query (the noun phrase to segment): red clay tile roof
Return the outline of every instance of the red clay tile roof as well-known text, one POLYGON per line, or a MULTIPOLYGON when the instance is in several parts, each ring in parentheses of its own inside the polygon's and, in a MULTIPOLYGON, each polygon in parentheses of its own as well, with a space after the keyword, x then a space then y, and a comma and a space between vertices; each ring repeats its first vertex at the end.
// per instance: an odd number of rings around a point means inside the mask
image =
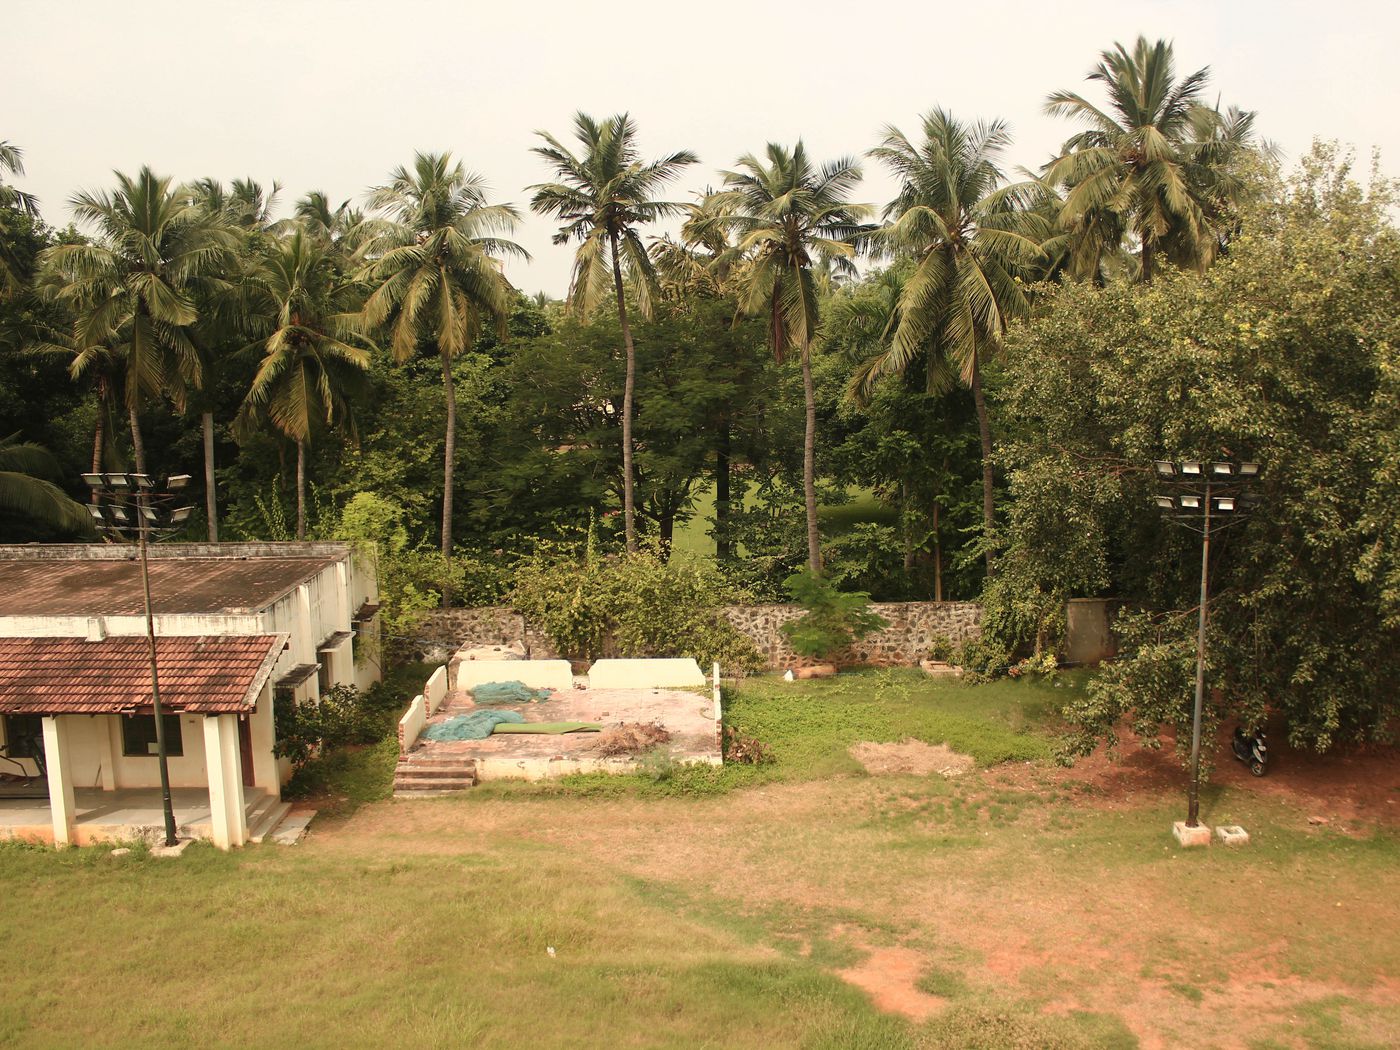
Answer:
MULTIPOLYGON (((110 714, 149 710, 151 701, 148 640, 143 636, 118 636, 95 642, 77 638, 0 638, 0 712, 42 714, 110 714)), ((197 713, 233 713, 251 710, 287 640, 287 635, 251 635, 247 636, 158 637, 157 666, 162 705, 170 710, 197 713)))
MULTIPOLYGON (((272 558, 153 558, 149 564, 153 611, 157 614, 215 614, 262 610, 339 559, 332 557, 272 558)), ((140 566, 134 555, 130 560, 66 559, 21 560, 0 558, 0 616, 80 615, 142 615, 144 607, 140 566)))

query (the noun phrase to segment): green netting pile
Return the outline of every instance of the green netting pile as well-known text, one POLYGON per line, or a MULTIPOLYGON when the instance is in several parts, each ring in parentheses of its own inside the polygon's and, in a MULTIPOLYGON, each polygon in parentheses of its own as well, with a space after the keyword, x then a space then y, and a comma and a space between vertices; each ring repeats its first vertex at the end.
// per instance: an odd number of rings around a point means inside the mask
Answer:
POLYGON ((534 689, 526 686, 520 681, 510 681, 485 683, 475 686, 471 691, 474 701, 478 706, 493 705, 506 705, 522 703, 537 703, 550 699, 551 689, 534 689))
POLYGON ((578 732, 600 732, 603 728, 601 723, 569 721, 544 723, 532 722, 521 724, 503 723, 496 726, 493 731, 498 734, 550 734, 554 735, 578 732))
POLYGON ((491 735, 497 725, 505 723, 525 723, 524 717, 516 712, 478 710, 462 715, 453 716, 440 723, 427 726, 420 735, 425 739, 439 741, 481 740, 491 735))

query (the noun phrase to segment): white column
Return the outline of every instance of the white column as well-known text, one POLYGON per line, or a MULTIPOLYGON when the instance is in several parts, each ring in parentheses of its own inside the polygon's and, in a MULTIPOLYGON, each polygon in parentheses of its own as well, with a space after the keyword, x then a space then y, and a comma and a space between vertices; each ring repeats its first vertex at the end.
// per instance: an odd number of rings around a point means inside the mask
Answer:
POLYGON ((270 679, 264 686, 254 711, 249 714, 250 735, 255 786, 260 789, 280 799, 280 779, 278 761, 274 753, 275 743, 275 721, 273 688, 270 679))
POLYGON ((98 753, 101 765, 100 772, 103 791, 115 791, 117 786, 116 771, 116 756, 120 747, 120 716, 114 715, 95 716, 101 720, 97 734, 98 753))
POLYGON ((216 847, 226 850, 244 844, 247 839, 246 815, 238 748, 237 715, 225 714, 204 718, 204 732, 206 767, 210 803, 212 840, 216 847))
POLYGON ((60 847, 75 844, 75 826, 76 810, 69 758, 69 722, 54 715, 42 718, 46 768, 55 846, 60 847))

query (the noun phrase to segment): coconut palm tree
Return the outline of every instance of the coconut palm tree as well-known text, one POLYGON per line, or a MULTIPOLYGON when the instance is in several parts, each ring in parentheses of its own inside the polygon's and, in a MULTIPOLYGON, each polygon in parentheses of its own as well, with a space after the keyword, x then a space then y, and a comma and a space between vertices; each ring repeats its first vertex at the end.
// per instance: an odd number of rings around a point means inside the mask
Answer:
POLYGON ((45 251, 40 262, 58 297, 68 305, 76 318, 72 335, 76 353, 70 370, 76 379, 111 355, 119 356, 124 366, 124 391, 138 473, 147 471, 139 417, 144 401, 165 396, 183 411, 188 391, 202 383, 202 361, 190 332, 199 315, 191 292, 197 281, 225 268, 238 241, 222 219, 198 206, 189 192, 172 186, 171 180, 143 167, 134 178, 118 172, 115 192, 79 193, 69 202, 78 220, 96 228, 94 243, 58 245, 45 251))
POLYGON ((683 149, 651 162, 642 161, 636 142, 636 125, 625 112, 600 122, 581 112, 575 115, 575 135, 583 149, 578 156, 545 131, 536 132, 546 144, 532 150, 551 164, 557 181, 532 186, 531 208, 539 214, 555 217, 564 223, 554 237, 556 245, 578 241, 568 303, 580 316, 587 317, 602 299, 611 283, 623 337, 626 362, 622 414, 624 532, 627 551, 637 551, 632 430, 636 361, 624 285, 630 283, 643 316, 650 316, 656 277, 653 263, 638 234, 637 227, 675 213, 680 205, 653 199, 655 194, 699 158, 683 149))
POLYGON ((456 403, 452 371, 453 358, 471 347, 488 319, 503 338, 515 292, 501 270, 501 256, 529 257, 523 248, 502 235, 513 231, 520 215, 511 205, 487 203, 485 182, 445 154, 417 154, 412 169, 400 167, 391 174, 389 182, 371 191, 368 204, 386 217, 364 249, 368 261, 359 274, 371 290, 364 306, 364 317, 371 329, 387 324, 393 356, 399 363, 411 359, 423 342, 431 343, 440 356, 447 409, 441 549, 444 556, 451 557, 456 426, 456 403))
POLYGON ((983 364, 999 350, 1008 320, 1024 313, 1029 306, 1020 271, 1045 257, 1040 245, 1052 231, 1044 218, 1028 207, 1039 187, 1034 181, 1004 186, 999 161, 1011 138, 1002 121, 963 123, 947 112, 937 108, 924 116, 921 141, 912 143, 898 128, 887 126, 882 143, 869 154, 884 163, 899 180, 899 192, 883 213, 886 223, 875 239, 883 248, 914 262, 898 295, 889 324, 888 349, 865 364, 859 382, 867 386, 882 376, 902 373, 918 356, 926 359, 929 391, 941 390, 956 375, 971 389, 977 414, 983 461, 983 518, 988 574, 993 568, 994 486, 991 431, 982 382, 983 364))
POLYGON ((20 442, 18 433, 0 439, 0 511, 10 512, 66 532, 90 535, 92 531, 92 519, 82 505, 71 499, 48 479, 58 475, 58 467, 51 453, 40 445, 30 442, 20 442))
MULTIPOLYGON (((0 238, 0 299, 10 298, 19 292, 25 282, 23 275, 24 267, 12 252, 6 240, 0 238)), ((38 202, 36 198, 6 183, 0 177, 0 207, 19 211, 32 218, 38 218, 38 202)), ((0 141, 0 174, 23 175, 23 150, 7 141, 0 141)))
POLYGON ((236 420, 236 429, 246 435, 264 416, 297 447, 296 499, 297 503, 297 540, 305 539, 306 451, 319 427, 353 423, 349 397, 360 388, 370 361, 368 345, 357 330, 358 291, 341 279, 327 246, 299 229, 266 252, 249 278, 249 305, 255 325, 265 332, 254 345, 265 353, 236 420))
POLYGON ((201 371, 196 400, 201 422, 208 538, 211 543, 219 542, 217 484, 215 469, 214 394, 222 360, 241 346, 249 335, 247 311, 239 278, 251 268, 273 226, 271 213, 281 186, 275 183, 270 192, 253 179, 235 179, 228 190, 216 179, 205 178, 192 183, 188 189, 195 203, 207 213, 211 222, 225 225, 235 233, 239 251, 229 259, 230 271, 218 277, 205 277, 196 284, 196 304, 201 316, 194 329, 196 347, 201 351, 201 371))
POLYGON ((762 159, 749 153, 738 160, 734 170, 723 173, 724 188, 710 205, 715 221, 729 228, 735 236, 735 251, 744 260, 733 276, 741 313, 765 317, 774 356, 781 363, 792 349, 798 353, 802 371, 806 412, 803 466, 809 566, 813 575, 822 572, 815 485, 816 404, 810 354, 821 323, 817 272, 828 263, 837 273, 852 271, 857 239, 869 231, 863 223, 870 213, 868 206, 851 203, 847 196, 861 178, 860 168, 853 158, 842 158, 820 166, 810 161, 801 140, 793 149, 770 142, 762 159))
POLYGON ((1231 172, 1241 153, 1254 147, 1253 114, 1234 109, 1224 114, 1202 102, 1211 75, 1205 67, 1177 81, 1172 44, 1139 37, 1130 53, 1121 43, 1103 52, 1087 79, 1105 85, 1109 105, 1102 109, 1074 91, 1058 91, 1047 97, 1046 113, 1075 120, 1085 127, 1065 143, 1060 154, 1045 167, 1048 179, 1067 190, 1059 221, 1073 235, 1072 270, 1079 277, 1095 276, 1103 256, 1120 248, 1129 236, 1137 243, 1142 281, 1150 283, 1164 251, 1179 264, 1202 267, 1211 262, 1221 242, 1216 223, 1220 210, 1243 186, 1231 172))

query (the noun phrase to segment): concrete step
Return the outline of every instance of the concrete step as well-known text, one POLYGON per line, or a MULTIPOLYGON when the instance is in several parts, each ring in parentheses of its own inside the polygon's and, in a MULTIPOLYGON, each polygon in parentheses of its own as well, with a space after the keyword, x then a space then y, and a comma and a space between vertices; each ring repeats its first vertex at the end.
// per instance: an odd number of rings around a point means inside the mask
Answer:
POLYGON ((249 836, 251 843, 261 843, 269 834, 273 832, 291 810, 291 804, 286 802, 276 802, 262 814, 256 825, 250 821, 249 836))
POLYGON ((417 778, 456 777, 476 779, 475 765, 459 765, 425 766, 400 766, 395 769, 395 778, 417 778))
POLYGON ((437 794, 467 790, 475 786, 476 777, 443 776, 433 777, 396 778, 394 782, 394 797, 402 797, 406 795, 437 794))
POLYGON ((258 824, 270 810, 276 806, 277 800, 273 795, 260 789, 245 788, 245 806, 247 813, 247 818, 250 828, 258 824))
POLYGON ((289 816, 282 820, 271 834, 272 841, 279 845, 292 846, 298 844, 305 835, 309 825, 316 815, 316 811, 312 810, 289 816))
POLYGON ((460 755, 448 754, 415 754, 400 757, 396 765, 400 768, 407 766, 412 767, 474 767, 475 762, 474 758, 460 755))

